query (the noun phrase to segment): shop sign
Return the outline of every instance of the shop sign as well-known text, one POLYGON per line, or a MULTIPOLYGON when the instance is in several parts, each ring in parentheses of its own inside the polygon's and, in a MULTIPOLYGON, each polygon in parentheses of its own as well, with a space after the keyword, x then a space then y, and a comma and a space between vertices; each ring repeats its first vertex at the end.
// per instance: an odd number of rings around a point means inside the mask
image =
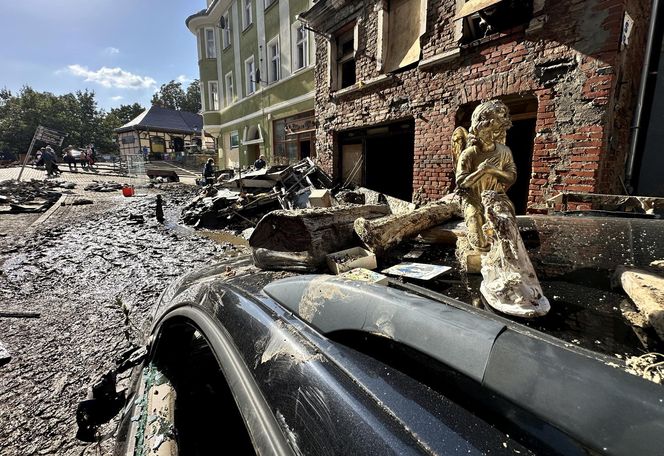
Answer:
POLYGON ((315 122, 313 117, 308 118, 299 119, 291 120, 287 121, 285 127, 286 134, 290 135, 295 134, 313 131, 316 129, 315 122))

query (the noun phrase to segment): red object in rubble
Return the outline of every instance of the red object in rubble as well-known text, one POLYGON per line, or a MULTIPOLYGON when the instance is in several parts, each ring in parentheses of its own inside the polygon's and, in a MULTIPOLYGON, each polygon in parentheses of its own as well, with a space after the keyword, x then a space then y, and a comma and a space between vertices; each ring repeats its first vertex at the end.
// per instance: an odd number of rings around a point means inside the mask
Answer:
POLYGON ((123 196, 128 197, 130 197, 134 195, 134 190, 133 186, 125 186, 122 188, 122 192, 123 196))

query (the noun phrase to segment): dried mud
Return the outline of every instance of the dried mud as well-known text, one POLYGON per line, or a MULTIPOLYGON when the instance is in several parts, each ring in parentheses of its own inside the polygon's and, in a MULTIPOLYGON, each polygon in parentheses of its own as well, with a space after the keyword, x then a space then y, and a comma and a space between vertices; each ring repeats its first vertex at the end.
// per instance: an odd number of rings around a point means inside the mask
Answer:
POLYGON ((13 359, 0 369, 0 454, 7 456, 35 454, 56 455, 110 454, 113 435, 108 435, 105 444, 89 444, 76 440, 76 406, 85 397, 87 387, 96 374, 112 366, 117 355, 134 343, 141 342, 152 308, 162 290, 177 276, 223 258, 225 250, 233 247, 221 245, 178 226, 175 221, 190 193, 182 185, 174 184, 161 189, 165 202, 166 224, 160 224, 154 219, 155 201, 154 194, 144 198, 101 198, 92 205, 61 209, 43 225, 26 231, 26 226, 34 220, 24 217, 0 220, 0 311, 39 312, 40 318, 0 318, 0 339, 11 353, 13 359), (126 326, 121 304, 129 307, 131 324, 126 326))

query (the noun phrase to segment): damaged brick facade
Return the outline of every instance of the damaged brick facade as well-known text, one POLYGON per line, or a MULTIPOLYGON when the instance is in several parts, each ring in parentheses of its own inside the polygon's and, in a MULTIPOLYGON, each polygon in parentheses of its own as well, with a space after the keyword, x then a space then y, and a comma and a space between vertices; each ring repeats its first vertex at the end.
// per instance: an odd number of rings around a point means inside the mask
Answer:
POLYGON ((528 211, 535 212, 546 210, 546 200, 564 190, 597 193, 623 193, 622 179, 630 138, 630 127, 643 59, 650 5, 647 0, 557 0, 535 1, 532 22, 459 46, 459 31, 455 16, 463 0, 429 0, 427 4, 426 29, 420 40, 422 52, 419 62, 387 75, 378 67, 380 8, 390 7, 387 1, 341 2, 309 25, 318 31, 333 35, 338 28, 351 21, 356 20, 356 84, 335 92, 330 85, 329 36, 316 35, 316 81, 317 159, 325 170, 338 177, 340 173, 339 133, 409 119, 414 122, 413 194, 414 200, 432 200, 454 189, 454 180, 450 138, 464 108, 494 97, 516 100, 528 98, 536 100, 534 141, 527 199, 528 211), (626 12, 635 21, 628 45, 621 49, 623 19, 626 12))

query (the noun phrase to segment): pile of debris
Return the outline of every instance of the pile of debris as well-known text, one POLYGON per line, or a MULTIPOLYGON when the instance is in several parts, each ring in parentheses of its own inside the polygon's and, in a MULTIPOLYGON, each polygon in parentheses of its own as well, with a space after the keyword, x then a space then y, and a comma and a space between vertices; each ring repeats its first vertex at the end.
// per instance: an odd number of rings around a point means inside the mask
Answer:
POLYGON ((75 187, 75 184, 67 182, 51 180, 34 180, 24 181, 8 180, 0 182, 0 213, 6 213, 29 212, 44 212, 49 208, 59 199, 62 194, 62 189, 67 190, 75 187))
POLYGON ((200 228, 227 228, 240 231, 255 226, 262 216, 275 209, 296 209, 312 207, 330 207, 335 203, 330 193, 333 180, 308 158, 290 166, 275 166, 268 169, 242 173, 206 187, 182 210, 182 223, 200 228))
POLYGON ((123 184, 118 183, 113 181, 94 181, 88 185, 83 189, 87 191, 102 192, 111 192, 123 189, 123 184))

